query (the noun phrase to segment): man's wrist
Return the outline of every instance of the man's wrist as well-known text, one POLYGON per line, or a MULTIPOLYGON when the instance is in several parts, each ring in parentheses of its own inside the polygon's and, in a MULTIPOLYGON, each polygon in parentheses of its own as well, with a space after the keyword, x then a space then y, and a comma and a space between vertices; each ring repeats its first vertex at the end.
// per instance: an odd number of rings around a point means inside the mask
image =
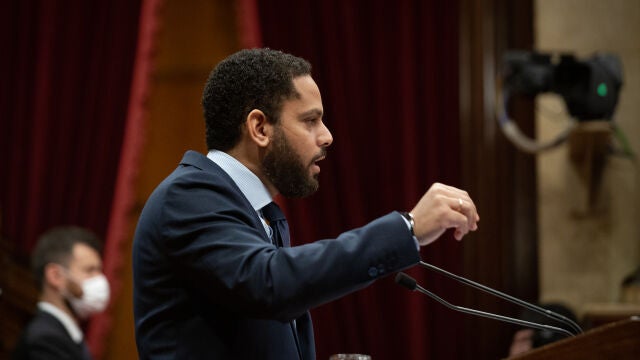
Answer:
POLYGON ((415 224, 415 221, 412 213, 410 212, 401 212, 401 214, 404 218, 408 224, 410 232, 411 232, 412 236, 415 236, 414 228, 415 224))

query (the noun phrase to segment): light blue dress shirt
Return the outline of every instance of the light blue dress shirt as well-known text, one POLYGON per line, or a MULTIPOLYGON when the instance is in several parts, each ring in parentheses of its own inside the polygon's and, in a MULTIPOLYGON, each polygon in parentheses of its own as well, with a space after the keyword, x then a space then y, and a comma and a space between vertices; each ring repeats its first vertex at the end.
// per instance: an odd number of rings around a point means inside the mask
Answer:
POLYGON ((223 169, 232 179, 253 207, 258 213, 265 229, 270 238, 272 237, 272 229, 267 223, 262 214, 261 209, 273 200, 266 187, 257 176, 244 165, 232 156, 224 152, 217 150, 209 150, 207 157, 223 169))

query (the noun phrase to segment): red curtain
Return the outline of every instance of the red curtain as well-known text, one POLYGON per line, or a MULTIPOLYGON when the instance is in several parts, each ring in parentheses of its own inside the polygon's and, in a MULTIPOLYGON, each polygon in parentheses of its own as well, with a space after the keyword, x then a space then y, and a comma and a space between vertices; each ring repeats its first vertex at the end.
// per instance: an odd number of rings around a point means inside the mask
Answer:
MULTIPOLYGON (((296 54, 309 60, 314 67, 313 75, 322 92, 326 122, 335 137, 323 166, 320 191, 306 200, 285 201, 295 243, 305 243, 324 238, 334 237, 342 231, 359 226, 390 211, 410 209, 435 180, 456 186, 461 183, 458 110, 458 5, 456 1, 407 0, 395 2, 384 1, 240 0, 240 22, 245 32, 244 38, 261 42, 244 45, 265 46, 296 54), (256 7, 257 18, 250 17, 256 7), (257 29, 259 34, 246 34, 257 29)), ((332 353, 345 352, 368 353, 375 359, 442 359, 463 357, 462 316, 420 295, 400 288, 389 277, 364 290, 313 310, 318 359, 327 359, 332 353)), ((458 273, 462 270, 462 247, 448 232, 440 241, 422 250, 422 259, 458 273)), ((459 305, 463 296, 459 286, 420 269, 411 269, 410 274, 433 291, 459 305)))
POLYGON ((67 2, 42 0, 2 2, 0 14, 2 53, 0 67, 3 71, 0 101, 0 153, 3 163, 0 179, 0 210, 2 214, 2 232, 19 255, 28 256, 38 236, 49 227, 62 224, 72 224, 89 227, 104 238, 108 226, 131 85, 133 61, 136 48, 140 2, 128 0, 67 2))
MULTIPOLYGON (((141 100, 139 86, 133 111, 130 107, 134 61, 138 44, 138 27, 142 1, 121 0, 99 1, 52 1, 22 0, 3 2, 0 6, 2 53, 0 67, 3 71, 0 101, 0 155, 4 163, 0 179, 0 204, 2 237, 9 241, 9 247, 25 265, 38 236, 52 226, 67 224, 83 226, 93 230, 105 240, 105 272, 112 285, 113 297, 117 297, 120 281, 116 275, 121 256, 118 248, 124 238, 123 219, 133 195, 127 190, 135 167, 136 139, 140 138, 139 124, 141 100)), ((109 314, 103 314, 100 321, 92 322, 88 336, 93 353, 99 354, 104 336, 109 329, 109 314)), ((145 67, 136 66, 137 75, 146 74, 145 67)))

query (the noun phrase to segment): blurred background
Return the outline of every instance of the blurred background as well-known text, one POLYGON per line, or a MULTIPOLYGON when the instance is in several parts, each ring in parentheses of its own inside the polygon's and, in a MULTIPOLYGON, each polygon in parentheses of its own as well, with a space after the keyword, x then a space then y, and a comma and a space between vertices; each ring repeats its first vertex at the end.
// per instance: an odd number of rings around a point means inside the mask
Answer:
MULTIPOLYGON (((335 137, 320 178, 321 190, 308 199, 285 202, 295 245, 332 237, 394 210, 409 210, 431 183, 438 181, 466 189, 475 201, 482 218, 479 230, 457 243, 448 232, 440 241, 421 250, 423 260, 530 302, 559 302, 569 306, 588 329, 638 313, 640 297, 626 286, 640 283, 628 276, 640 267, 640 175, 636 154, 640 147, 640 3, 635 0, 529 0, 515 1, 501 0, 327 0, 119 0, 101 1, 11 0, 0 4, 1 47, 0 154, 3 163, 0 183, 0 358, 6 358, 34 310, 38 295, 27 265, 37 237, 52 225, 73 224, 91 228, 105 240, 104 266, 114 294, 107 312, 96 317, 85 327, 92 352, 97 359, 137 359, 132 313, 131 244, 137 217, 152 189, 176 167, 186 149, 206 152, 200 97, 205 80, 215 64, 240 48, 267 46, 309 59, 324 99, 325 121, 335 137), (615 54, 621 62, 622 82, 613 117, 580 122, 567 111, 563 98, 552 91, 512 96, 507 105, 509 118, 528 138, 543 142, 570 128, 554 148, 534 153, 523 151, 503 134, 497 118, 506 81, 503 57, 512 50, 574 55, 580 61, 600 52, 615 54)), ((401 289, 388 277, 359 292, 312 310, 318 360, 339 352, 367 353, 374 359, 493 359, 506 357, 516 326, 456 313, 423 296, 401 289)), ((408 272, 426 287, 454 304, 517 317, 520 309, 417 267, 408 272)))

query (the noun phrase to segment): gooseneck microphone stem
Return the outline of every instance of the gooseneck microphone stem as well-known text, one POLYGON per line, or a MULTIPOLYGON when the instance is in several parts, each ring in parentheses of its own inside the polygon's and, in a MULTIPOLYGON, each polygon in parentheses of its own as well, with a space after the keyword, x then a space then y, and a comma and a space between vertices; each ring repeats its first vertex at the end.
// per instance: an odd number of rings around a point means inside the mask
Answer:
POLYGON ((422 261, 419 262, 421 266, 437 272, 455 280, 503 299, 521 306, 525 308, 561 322, 571 327, 576 332, 571 335, 583 333, 583 330, 574 321, 564 316, 543 308, 527 302, 512 296, 462 277, 454 274, 422 261))
POLYGON ((401 272, 396 277, 396 282, 410 290, 418 291, 432 298, 448 308, 457 311, 469 314, 510 323, 538 329, 561 333, 570 337, 576 335, 562 328, 546 325, 531 322, 477 310, 454 305, 448 302, 437 295, 429 291, 418 285, 414 279, 407 275, 401 272))

